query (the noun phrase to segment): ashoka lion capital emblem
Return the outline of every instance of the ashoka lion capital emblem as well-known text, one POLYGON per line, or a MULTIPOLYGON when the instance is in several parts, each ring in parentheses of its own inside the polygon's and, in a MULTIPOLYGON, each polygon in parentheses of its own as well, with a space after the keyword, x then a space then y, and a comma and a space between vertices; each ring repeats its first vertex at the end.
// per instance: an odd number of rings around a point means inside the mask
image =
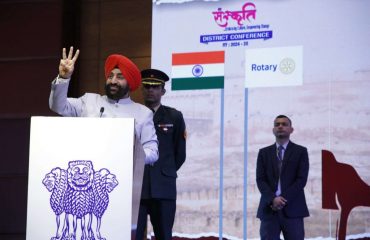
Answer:
POLYGON ((56 235, 51 238, 51 240, 61 239, 62 240, 74 240, 78 239, 85 240, 106 240, 101 235, 100 231, 101 221, 103 215, 109 204, 109 193, 113 191, 118 184, 118 182, 115 175, 105 168, 95 171, 92 162, 87 160, 77 160, 69 162, 67 170, 56 167, 46 174, 43 183, 51 194, 50 199, 50 205, 56 216, 56 235), (92 215, 96 216, 97 228, 94 233, 91 226, 93 219, 92 215), (81 230, 81 237, 76 236, 78 221, 79 219, 81 230), (61 217, 65 217, 63 221, 59 221, 61 217))

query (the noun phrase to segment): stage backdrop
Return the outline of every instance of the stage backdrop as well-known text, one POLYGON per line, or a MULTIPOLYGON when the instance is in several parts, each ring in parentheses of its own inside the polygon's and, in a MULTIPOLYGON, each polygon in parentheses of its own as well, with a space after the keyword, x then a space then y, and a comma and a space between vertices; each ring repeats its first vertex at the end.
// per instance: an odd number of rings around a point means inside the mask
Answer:
MULTIPOLYGON (((360 198, 348 216, 347 235, 357 238, 370 235, 370 201, 360 197, 369 195, 370 175, 370 21, 369 15, 370 2, 366 0, 319 0, 251 1, 229 0, 210 1, 196 0, 154 0, 153 11, 152 67, 161 69, 173 78, 166 86, 167 91, 163 99, 164 104, 174 107, 183 112, 187 126, 187 160, 179 172, 178 185, 178 204, 174 231, 186 235, 217 235, 234 239, 259 239, 259 221, 255 216, 260 195, 255 182, 256 157, 259 149, 274 142, 272 131, 274 117, 283 113, 292 119, 295 130, 291 137, 292 141, 308 147, 310 160, 310 172, 305 192, 311 216, 305 220, 307 238, 323 237, 328 238, 336 236, 336 227, 340 212, 335 202, 343 195, 330 194, 332 206, 323 208, 322 179, 322 149, 332 151, 338 162, 351 165, 357 176, 347 181, 361 183, 364 189, 350 195, 360 198)), ((330 191, 347 193, 352 190, 335 185, 335 178, 330 191)), ((339 176, 335 174, 331 177, 346 179, 346 175, 339 176)))
POLYGON ((32 117, 31 123, 28 198, 27 229, 27 240, 59 238, 64 232, 73 233, 78 239, 85 238, 93 233, 96 238, 117 239, 131 239, 131 233, 132 169, 133 163, 134 119, 45 117, 32 117))

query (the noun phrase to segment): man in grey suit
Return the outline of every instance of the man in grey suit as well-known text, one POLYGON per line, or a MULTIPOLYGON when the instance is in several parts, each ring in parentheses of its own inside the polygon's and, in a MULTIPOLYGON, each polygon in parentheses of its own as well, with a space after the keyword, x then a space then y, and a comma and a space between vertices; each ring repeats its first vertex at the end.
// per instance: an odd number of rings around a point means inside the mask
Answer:
POLYGON ((261 220, 260 231, 261 240, 276 240, 280 239, 280 234, 282 231, 285 240, 304 240, 304 223, 303 218, 309 216, 305 198, 304 189, 307 181, 309 169, 309 162, 307 149, 290 141, 290 135, 293 131, 292 122, 286 115, 280 115, 275 118, 274 123, 273 131, 276 141, 274 144, 259 150, 257 161, 256 177, 257 185, 261 195, 257 216, 261 220))
POLYGON ((71 47, 67 55, 65 47, 63 49, 62 58, 59 65, 59 74, 56 79, 52 82, 49 103, 50 108, 55 112, 63 116, 78 117, 123 117, 135 119, 135 133, 142 145, 145 153, 145 164, 154 165, 158 158, 158 143, 153 121, 153 114, 151 110, 144 105, 133 102, 130 98, 130 92, 136 90, 141 84, 141 73, 135 64, 125 56, 113 54, 108 57, 105 63, 105 74, 106 80, 105 89, 106 95, 102 96, 94 93, 87 93, 78 98, 68 98, 67 95, 69 83, 80 51, 78 49, 73 56, 73 47, 71 47))

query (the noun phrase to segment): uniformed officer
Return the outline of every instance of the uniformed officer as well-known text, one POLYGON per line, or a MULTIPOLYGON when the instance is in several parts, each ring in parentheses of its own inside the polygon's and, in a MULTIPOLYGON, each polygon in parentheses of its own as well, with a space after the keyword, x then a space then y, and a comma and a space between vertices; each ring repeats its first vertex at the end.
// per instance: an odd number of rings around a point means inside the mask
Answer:
POLYGON ((176 184, 177 172, 184 162, 186 157, 186 136, 185 123, 181 112, 173 108, 161 104, 161 99, 165 92, 165 82, 170 79, 164 72, 154 69, 146 69, 141 72, 142 77, 143 93, 145 105, 151 109, 154 113, 153 119, 159 144, 159 158, 155 165, 146 165, 144 172, 142 191, 136 236, 136 240, 143 240, 147 222, 147 215, 149 215, 153 228, 156 239, 161 240, 168 240, 172 239, 172 230, 174 222, 176 209, 176 184))

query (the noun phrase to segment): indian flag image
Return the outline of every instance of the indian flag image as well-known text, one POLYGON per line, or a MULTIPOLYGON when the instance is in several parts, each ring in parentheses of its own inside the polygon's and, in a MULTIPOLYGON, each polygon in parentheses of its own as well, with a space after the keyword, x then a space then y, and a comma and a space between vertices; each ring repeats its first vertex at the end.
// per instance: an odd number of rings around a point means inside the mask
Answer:
POLYGON ((225 55, 224 51, 213 51, 211 52, 204 52, 182 53, 174 53, 172 56, 172 90, 185 90, 208 89, 220 89, 224 88, 224 69, 225 55))

